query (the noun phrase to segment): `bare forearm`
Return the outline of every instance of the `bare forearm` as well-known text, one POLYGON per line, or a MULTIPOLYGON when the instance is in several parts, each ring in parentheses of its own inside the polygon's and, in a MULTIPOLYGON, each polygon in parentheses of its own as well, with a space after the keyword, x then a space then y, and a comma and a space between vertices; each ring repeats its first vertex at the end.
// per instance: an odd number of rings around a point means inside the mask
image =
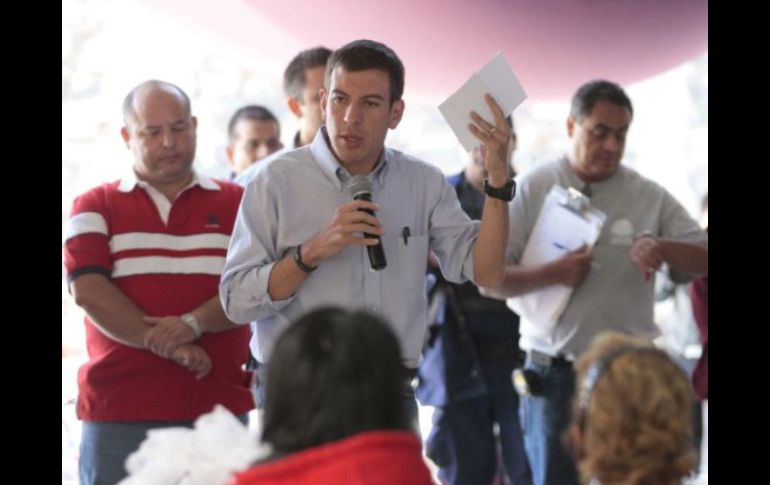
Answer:
POLYGON ((666 263, 673 268, 681 272, 692 274, 708 274, 708 248, 700 244, 673 240, 661 239, 658 241, 661 246, 661 256, 666 263))
POLYGON ((503 281, 509 220, 508 215, 508 203, 502 200, 487 197, 485 204, 478 236, 473 251, 475 280, 478 285, 493 287, 497 286, 503 281))
POLYGON ((292 254, 289 254, 274 265, 270 273, 268 284, 268 294, 273 301, 278 301, 287 299, 291 297, 307 276, 297 265, 293 260, 292 254))
POLYGON ((77 305, 84 309, 89 318, 103 334, 122 344, 137 348, 145 348, 144 341, 145 335, 150 327, 142 321, 143 312, 117 287, 103 276, 94 274, 89 274, 78 277, 71 283, 70 288, 77 305))
POLYGON ((203 331, 207 333, 214 333, 233 329, 239 327, 240 325, 229 320, 225 314, 218 296, 215 296, 205 302, 190 313, 194 314, 197 318, 203 331))
POLYGON ((560 283, 557 273, 553 264, 548 264, 537 267, 527 268, 512 264, 508 264, 505 269, 505 274, 501 285, 491 288, 484 288, 484 295, 487 296, 500 299, 517 296, 541 289, 552 285, 560 283))
MULTIPOLYGON (((501 284, 504 274, 509 221, 507 201, 486 196, 479 234, 473 250, 474 278, 477 285, 495 287, 501 284)), ((484 119, 475 111, 470 112, 473 123, 467 125, 473 135, 482 143, 481 148, 484 158, 484 165, 488 174, 487 181, 490 187, 497 189, 505 187, 509 180, 509 165, 511 133, 505 121, 505 115, 491 94, 485 94, 485 100, 494 117, 494 124, 484 119)))

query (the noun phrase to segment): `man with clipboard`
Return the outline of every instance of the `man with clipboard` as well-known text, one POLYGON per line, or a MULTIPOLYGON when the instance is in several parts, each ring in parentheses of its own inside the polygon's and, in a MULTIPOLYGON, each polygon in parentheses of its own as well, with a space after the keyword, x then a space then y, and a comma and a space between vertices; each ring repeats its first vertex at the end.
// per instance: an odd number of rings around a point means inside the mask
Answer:
POLYGON ((522 315, 520 347, 527 352, 526 369, 517 382, 522 396, 520 414, 525 444, 536 485, 578 485, 578 475, 573 461, 562 445, 561 435, 570 421, 569 406, 576 386, 572 362, 588 347, 592 338, 603 331, 612 329, 651 339, 659 333, 653 319, 654 273, 666 262, 677 281, 685 281, 695 274, 708 272, 707 236, 685 210, 664 188, 620 163, 633 113, 631 102, 621 87, 608 81, 598 80, 584 84, 573 97, 566 128, 572 143, 566 156, 534 167, 520 177, 518 195, 510 207, 508 262, 505 279, 500 287, 485 290, 486 295, 509 298, 548 290, 561 285, 571 288, 565 307, 552 322, 522 315), (543 264, 529 266, 522 263, 526 246, 553 185, 577 189, 590 199, 590 206, 606 216, 595 243, 572 247, 561 244, 562 255, 543 264))

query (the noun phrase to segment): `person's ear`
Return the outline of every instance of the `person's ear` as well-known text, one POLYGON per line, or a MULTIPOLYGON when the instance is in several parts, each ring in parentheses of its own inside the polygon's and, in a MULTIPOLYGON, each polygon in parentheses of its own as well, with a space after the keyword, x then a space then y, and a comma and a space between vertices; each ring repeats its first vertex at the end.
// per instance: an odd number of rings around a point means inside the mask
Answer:
POLYGON ((572 137, 574 132, 575 124, 577 123, 575 119, 570 115, 567 120, 567 129, 568 135, 571 139, 572 137))
POLYGON ((401 99, 394 102, 390 109, 390 117, 388 125, 390 129, 394 129, 397 127, 401 120, 404 112, 405 106, 403 99, 401 99))
POLYGON ((327 109, 328 93, 325 88, 319 89, 321 113, 321 118, 324 125, 327 121, 327 109))
POLYGON ((126 145, 126 147, 130 149, 130 142, 131 136, 129 130, 125 125, 121 129, 121 136, 123 139, 126 145))
POLYGON ((298 118, 302 118, 302 112, 299 100, 296 97, 293 96, 286 98, 287 105, 289 109, 294 116, 298 118))

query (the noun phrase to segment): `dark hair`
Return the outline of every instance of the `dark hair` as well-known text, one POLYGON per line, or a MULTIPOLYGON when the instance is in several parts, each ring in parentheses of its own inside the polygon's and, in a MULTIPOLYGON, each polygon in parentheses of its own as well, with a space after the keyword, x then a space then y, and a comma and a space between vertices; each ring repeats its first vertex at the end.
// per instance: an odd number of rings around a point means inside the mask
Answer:
POLYGON ((283 86, 284 92, 286 96, 293 97, 305 104, 306 100, 302 99, 302 92, 307 84, 307 79, 306 70, 315 67, 325 67, 332 51, 325 47, 319 46, 311 49, 304 50, 297 54, 290 62, 284 71, 283 86))
POLYGON ((127 124, 134 119, 136 114, 133 105, 136 94, 140 91, 149 88, 157 88, 169 91, 176 91, 182 99, 188 115, 191 115, 191 104, 189 96, 179 87, 173 83, 157 80, 147 80, 134 87, 125 97, 123 103, 122 108, 124 123, 127 124))
POLYGON ((351 42, 334 51, 327 64, 325 80, 327 90, 330 89, 331 74, 339 65, 346 70, 353 72, 374 69, 385 71, 390 77, 390 106, 402 97, 404 86, 404 67, 400 59, 392 49, 385 45, 375 41, 362 39, 351 42))
POLYGON ((235 135, 234 130, 237 122, 242 119, 246 119, 258 121, 270 121, 275 123, 278 129, 278 134, 280 137, 280 123, 273 113, 266 107, 258 105, 247 105, 237 110, 232 116, 228 124, 228 135, 231 141, 233 140, 235 135))
POLYGON ((633 114, 633 109, 631 101, 625 92, 618 84, 608 81, 599 79, 591 81, 582 85, 572 98, 570 114, 576 121, 581 121, 590 115, 596 103, 600 101, 608 101, 616 105, 627 108, 632 116, 633 114))
POLYGON ((379 429, 409 429, 400 397, 403 378, 399 344, 389 327, 379 318, 362 311, 352 312, 329 306, 307 314, 291 325, 278 339, 267 368, 264 422, 262 440, 271 444, 277 453, 288 453, 344 438, 363 431, 379 429))

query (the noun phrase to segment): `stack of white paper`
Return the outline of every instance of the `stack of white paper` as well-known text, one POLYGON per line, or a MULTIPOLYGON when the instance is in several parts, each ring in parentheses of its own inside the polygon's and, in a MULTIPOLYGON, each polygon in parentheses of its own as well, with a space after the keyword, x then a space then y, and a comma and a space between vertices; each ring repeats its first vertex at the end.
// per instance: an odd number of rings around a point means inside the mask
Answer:
MULTIPOLYGON (((603 212, 586 205, 584 211, 576 212, 569 208, 570 195, 562 186, 554 185, 547 196, 526 245, 519 266, 526 267, 540 266, 562 257, 567 253, 578 249, 584 244, 592 247, 598 238, 606 216, 603 212)), ((521 316, 522 332, 530 335, 548 339, 560 316, 568 303, 573 288, 565 285, 554 285, 516 297, 507 299, 508 306, 521 316)))
POLYGON ((490 93, 507 117, 510 113, 526 99, 526 94, 510 66, 499 51, 480 71, 472 74, 468 80, 453 94, 438 107, 440 111, 458 138, 460 142, 468 152, 479 145, 479 141, 466 126, 471 123, 470 112, 475 110, 482 118, 494 124, 494 117, 484 98, 485 94, 490 93))

